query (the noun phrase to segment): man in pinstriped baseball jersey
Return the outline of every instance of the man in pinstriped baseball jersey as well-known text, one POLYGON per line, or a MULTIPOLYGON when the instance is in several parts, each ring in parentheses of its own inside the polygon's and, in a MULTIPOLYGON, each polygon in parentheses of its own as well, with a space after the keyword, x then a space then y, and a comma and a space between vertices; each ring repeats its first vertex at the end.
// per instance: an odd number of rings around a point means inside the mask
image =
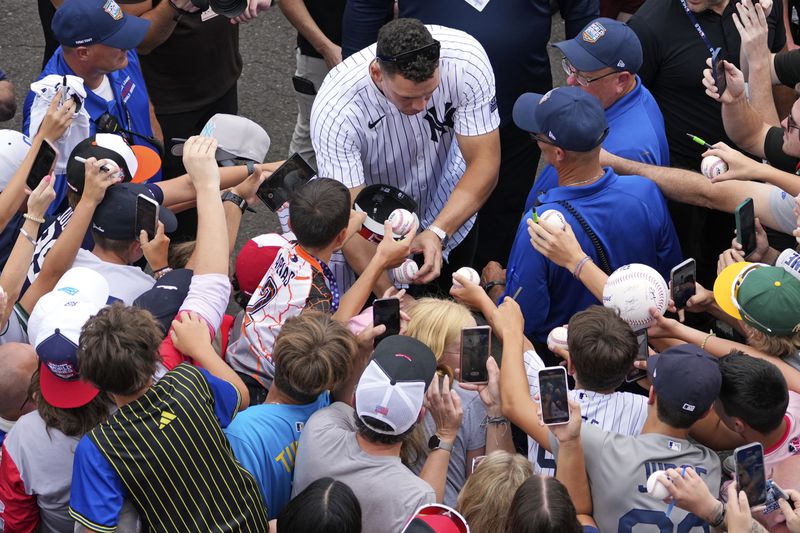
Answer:
MULTIPOLYGON (((470 235, 476 213, 495 186, 500 161, 497 107, 494 76, 486 53, 476 40, 464 32, 440 26, 426 26, 414 19, 396 19, 380 29, 377 43, 350 57, 330 72, 319 91, 311 114, 311 137, 317 157, 318 175, 343 182, 355 197, 364 186, 379 183, 398 187, 418 201, 421 231, 414 240, 413 249, 425 257, 416 279, 416 283, 428 283, 439 277, 445 259, 447 271, 470 264, 475 246, 474 235, 470 235)), ((353 237, 344 248, 344 256, 334 257, 332 266, 341 285, 346 288, 352 281, 352 271, 361 272, 376 248, 358 235, 353 237)), ((375 288, 379 294, 391 284, 385 275, 375 288)))

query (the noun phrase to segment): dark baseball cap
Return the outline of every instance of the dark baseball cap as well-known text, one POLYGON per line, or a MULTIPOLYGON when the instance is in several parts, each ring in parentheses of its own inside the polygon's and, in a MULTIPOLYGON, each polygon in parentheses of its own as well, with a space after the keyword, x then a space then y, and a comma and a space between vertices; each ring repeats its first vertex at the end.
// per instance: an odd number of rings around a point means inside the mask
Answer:
POLYGON ((549 140, 549 143, 568 151, 588 152, 600 145, 608 134, 608 126, 604 111, 598 99, 577 87, 559 87, 544 94, 530 93, 522 94, 515 103, 513 109, 513 120, 520 129, 531 133, 540 134, 549 140))
POLYGON ((189 292, 193 271, 188 269, 175 269, 162 276, 152 288, 142 294, 134 300, 133 306, 148 310, 155 318, 165 336, 169 330, 172 322, 175 318, 189 292))
MULTIPOLYGON (((136 206, 138 194, 142 194, 152 199, 157 200, 155 196, 148 186, 144 184, 130 182, 117 184, 108 188, 102 201, 96 209, 92 221, 92 229, 107 238, 115 240, 138 240, 139 237, 135 230, 136 224, 136 206)), ((165 232, 171 232, 177 229, 177 220, 174 214, 166 207, 160 205, 159 212, 159 219, 164 225, 165 232)))
POLYGON ((73 47, 104 44, 110 47, 125 50, 133 50, 142 42, 150 26, 150 21, 134 16, 126 14, 115 0, 65 0, 57 10, 52 20, 51 27, 57 41, 64 46, 73 47))
POLYGON ((701 417, 710 408, 719 395, 722 379, 717 359, 695 345, 689 344, 682 344, 670 348, 648 359, 648 374, 659 402, 672 408, 694 413, 701 417))
POLYGON ((632 29, 624 23, 608 18, 598 18, 587 25, 577 36, 572 39, 553 44, 554 47, 558 48, 577 70, 587 72, 599 70, 608 67, 621 71, 636 73, 642 65, 643 59, 642 47, 638 37, 632 29))

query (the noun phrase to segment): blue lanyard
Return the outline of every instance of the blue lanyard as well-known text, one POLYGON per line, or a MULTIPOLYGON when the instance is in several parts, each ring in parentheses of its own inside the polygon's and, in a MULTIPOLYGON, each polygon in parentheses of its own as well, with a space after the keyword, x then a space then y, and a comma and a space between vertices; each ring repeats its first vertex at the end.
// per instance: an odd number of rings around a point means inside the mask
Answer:
POLYGON ((690 20, 699 35, 704 42, 709 51, 709 53, 713 55, 715 49, 700 25, 696 18, 694 14, 687 5, 686 0, 680 0, 682 6, 687 16, 690 20))
POLYGON ((340 295, 337 282, 333 273, 327 264, 318 258, 313 256, 321 266, 323 274, 328 282, 329 288, 332 294, 331 313, 335 313, 338 309, 340 300, 340 295))

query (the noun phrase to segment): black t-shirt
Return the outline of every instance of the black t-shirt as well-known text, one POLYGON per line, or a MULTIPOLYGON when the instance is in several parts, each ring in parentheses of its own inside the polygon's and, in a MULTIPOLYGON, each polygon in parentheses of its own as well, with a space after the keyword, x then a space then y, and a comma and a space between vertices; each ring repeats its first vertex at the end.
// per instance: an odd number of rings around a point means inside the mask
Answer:
POLYGON ((796 173, 800 159, 786 154, 783 150, 783 140, 784 130, 780 127, 773 127, 768 130, 764 144, 764 151, 766 158, 771 165, 783 171, 791 173, 796 173))
MULTIPOLYGON (((326 37, 332 41, 335 45, 341 45, 342 37, 342 20, 346 3, 346 0, 304 0, 305 5, 311 17, 326 37)), ((297 44, 302 54, 308 56, 320 58, 322 57, 306 39, 298 32, 297 39, 297 44)))
POLYGON ((777 77, 782 84, 791 87, 793 87, 800 82, 800 50, 793 50, 777 53, 774 58, 774 66, 777 77))

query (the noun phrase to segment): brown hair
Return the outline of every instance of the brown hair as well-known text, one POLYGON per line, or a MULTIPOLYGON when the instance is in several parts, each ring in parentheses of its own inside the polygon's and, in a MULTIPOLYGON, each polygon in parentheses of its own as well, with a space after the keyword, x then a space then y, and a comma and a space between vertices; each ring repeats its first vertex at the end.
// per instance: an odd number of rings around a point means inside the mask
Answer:
POLYGON ((272 355, 275 366, 274 384, 292 399, 302 403, 310 403, 325 390, 335 388, 345 381, 353 371, 353 357, 357 350, 356 339, 346 326, 333 319, 330 314, 314 311, 307 311, 298 316, 290 318, 282 325, 280 333, 275 342, 272 355))
POLYGON ((85 379, 101 390, 112 394, 131 395, 147 386, 155 371, 160 358, 158 348, 163 338, 163 334, 157 323, 149 311, 133 307, 128 307, 120 302, 116 302, 89 319, 82 328, 77 355, 80 362, 80 372, 85 379))
POLYGON ((489 533, 505 530, 510 506, 515 493, 521 484, 532 475, 532 464, 525 456, 501 451, 495 451, 484 458, 466 482, 458 496, 457 509, 466 519, 473 533, 489 533))
POLYGON ((508 512, 505 533, 582 533, 582 528, 577 519, 576 510, 565 486, 557 479, 547 476, 532 476, 523 482, 515 493, 508 512))
POLYGON ((760 351, 769 355, 781 358, 794 355, 800 348, 800 332, 785 336, 772 335, 763 332, 745 323, 744 328, 747 335, 747 344, 760 351))
POLYGON ((46 425, 48 430, 52 428, 57 430, 70 437, 80 437, 87 433, 95 427, 106 420, 112 403, 107 395, 101 392, 87 404, 76 408, 64 409, 53 406, 48 403, 41 392, 38 368, 33 375, 29 389, 29 396, 36 401, 38 413, 46 425))
POLYGON ((169 267, 173 269, 186 268, 194 252, 196 244, 196 241, 187 241, 170 245, 168 249, 168 258, 167 262, 169 267))
POLYGON ((104 237, 102 234, 95 230, 92 230, 92 234, 95 245, 104 250, 105 251, 120 255, 127 254, 129 248, 131 243, 135 242, 134 239, 124 240, 112 239, 104 237))
POLYGON ((636 336, 627 323, 620 318, 615 310, 598 305, 594 305, 573 315, 569 322, 568 345, 570 360, 575 370, 576 378, 581 386, 589 390, 602 391, 613 389, 620 385, 631 368, 638 351, 638 344, 636 336))

